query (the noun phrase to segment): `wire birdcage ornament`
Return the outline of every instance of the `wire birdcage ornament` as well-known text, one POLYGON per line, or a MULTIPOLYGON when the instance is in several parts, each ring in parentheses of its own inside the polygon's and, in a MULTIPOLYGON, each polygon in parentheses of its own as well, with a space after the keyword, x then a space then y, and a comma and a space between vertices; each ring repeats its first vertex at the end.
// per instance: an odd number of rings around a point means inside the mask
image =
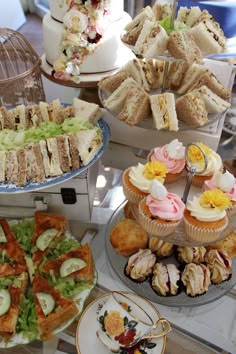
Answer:
POLYGON ((41 101, 45 101, 45 95, 40 71, 41 59, 23 35, 16 31, 6 28, 0 28, 0 106, 10 107, 22 104, 26 105, 39 103, 41 101))

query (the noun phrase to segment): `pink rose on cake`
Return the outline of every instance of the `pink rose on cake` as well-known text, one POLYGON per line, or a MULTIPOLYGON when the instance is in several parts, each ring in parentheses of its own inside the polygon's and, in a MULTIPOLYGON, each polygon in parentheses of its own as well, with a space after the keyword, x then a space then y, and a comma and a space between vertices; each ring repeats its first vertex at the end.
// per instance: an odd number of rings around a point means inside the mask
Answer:
POLYGON ((184 213, 185 205, 177 194, 169 193, 166 189, 159 181, 154 179, 149 185, 149 190, 150 194, 139 202, 139 212, 138 216, 139 222, 143 229, 152 235, 157 236, 165 236, 169 235, 174 232, 182 219, 184 213))
POLYGON ((165 183, 169 183, 175 181, 177 177, 179 177, 184 169, 185 165, 185 148, 182 143, 177 140, 179 139, 175 139, 168 144, 167 144, 161 147, 157 147, 152 150, 151 151, 148 156, 148 160, 151 161, 157 160, 158 161, 163 162, 166 166, 168 170, 167 177, 166 175, 165 183))
POLYGON ((218 188, 224 192, 229 196, 232 206, 228 209, 226 210, 227 214, 228 217, 234 215, 236 212, 236 180, 234 176, 229 172, 227 171, 225 172, 217 171, 210 180, 205 181, 204 186, 203 185, 204 190, 209 190, 213 189, 218 188))

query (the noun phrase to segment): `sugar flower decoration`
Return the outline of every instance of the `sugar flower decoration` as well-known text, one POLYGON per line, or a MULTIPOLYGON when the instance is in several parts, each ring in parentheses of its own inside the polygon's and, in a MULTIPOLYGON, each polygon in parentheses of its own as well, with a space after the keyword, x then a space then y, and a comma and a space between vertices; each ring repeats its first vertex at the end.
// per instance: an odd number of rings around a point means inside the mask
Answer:
MULTIPOLYGON (((191 162, 203 161, 204 159, 204 157, 200 149, 195 145, 190 145, 188 149, 187 156, 188 156, 188 160, 191 162)), ((196 144, 202 149, 206 156, 207 156, 210 154, 212 150, 207 146, 201 142, 197 142, 196 144)))
POLYGON ((165 179, 167 172, 168 174, 168 170, 164 163, 157 161, 153 161, 146 163, 144 166, 144 176, 148 179, 150 180, 155 179, 159 180, 163 184, 165 179))
POLYGON ((206 191, 200 196, 200 201, 199 199, 200 204, 202 207, 210 209, 211 208, 217 208, 220 210, 224 210, 230 207, 231 205, 231 203, 229 197, 222 191, 218 189, 214 189, 206 191))

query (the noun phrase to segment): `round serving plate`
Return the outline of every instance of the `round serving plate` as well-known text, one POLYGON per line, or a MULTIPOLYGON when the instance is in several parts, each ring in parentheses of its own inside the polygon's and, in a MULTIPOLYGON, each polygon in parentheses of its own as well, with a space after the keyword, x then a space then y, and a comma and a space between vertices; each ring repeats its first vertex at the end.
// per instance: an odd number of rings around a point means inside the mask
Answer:
MULTIPOLYGON (((112 215, 107 226, 105 234, 105 247, 107 256, 112 269, 121 281, 133 291, 139 295, 153 302, 173 307, 194 307, 204 305, 212 302, 220 298, 230 291, 236 285, 236 260, 233 260, 232 264, 233 270, 232 277, 228 280, 216 285, 212 284, 209 287, 208 291, 204 294, 193 298, 186 295, 185 291, 181 291, 177 296, 163 296, 157 295, 151 287, 150 283, 150 279, 144 281, 140 283, 133 281, 123 273, 128 260, 128 258, 116 253, 110 242, 110 234, 112 229, 118 221, 124 218, 124 206, 126 202, 123 202, 115 211, 112 215)), ((169 263, 179 265, 174 256, 172 256, 159 261, 165 263, 169 263)), ((191 244, 187 244, 187 246, 191 246, 191 244)))
MULTIPOLYGON (((76 345, 78 354, 86 354, 90 353, 103 354, 109 354, 110 352, 100 341, 95 334, 100 327, 97 317, 99 311, 109 298, 112 294, 108 293, 101 296, 96 299, 90 304, 87 307, 82 314, 78 322, 76 333, 76 345), (89 325, 89 338, 88 335, 88 323, 89 325)), ((153 339, 149 341, 140 342, 139 346, 136 349, 137 353, 150 354, 164 354, 166 345, 166 336, 157 339, 153 339)), ((133 300, 141 306, 141 308, 145 308, 145 309, 155 323, 160 317, 161 317, 155 306, 143 298, 141 298, 136 294, 131 293, 127 292, 122 292, 133 300)))
MULTIPOLYGON (((214 113, 208 114, 208 123, 204 125, 200 126, 202 127, 192 125, 188 125, 184 122, 178 120, 178 124, 179 130, 177 131, 186 131, 188 130, 206 127, 209 126, 222 118, 225 113, 226 111, 225 112, 213 114, 214 113)), ((154 130, 162 132, 168 132, 170 131, 166 129, 158 130, 155 128, 152 116, 148 117, 150 118, 144 120, 144 121, 139 122, 136 126, 146 129, 150 130, 154 130)), ((106 99, 111 95, 100 88, 98 90, 98 95, 101 103, 105 109, 109 112, 117 119, 117 115, 113 112, 106 108, 105 103, 106 99)), ((153 90, 148 94, 152 95, 157 94, 161 94, 161 88, 158 90, 153 90)), ((170 92, 174 93, 177 98, 176 92, 172 91, 166 90, 165 92, 170 92)), ((125 122, 122 123, 126 124, 125 122)))
POLYGON ((54 186, 61 183, 65 182, 81 174, 96 162, 103 154, 106 150, 109 142, 110 136, 110 129, 107 123, 101 118, 98 122, 98 126, 101 128, 103 140, 102 146, 92 160, 87 164, 73 171, 65 173, 60 176, 48 178, 44 181, 40 183, 30 182, 23 186, 18 186, 14 184, 6 183, 0 183, 0 194, 17 193, 22 193, 35 191, 54 186))

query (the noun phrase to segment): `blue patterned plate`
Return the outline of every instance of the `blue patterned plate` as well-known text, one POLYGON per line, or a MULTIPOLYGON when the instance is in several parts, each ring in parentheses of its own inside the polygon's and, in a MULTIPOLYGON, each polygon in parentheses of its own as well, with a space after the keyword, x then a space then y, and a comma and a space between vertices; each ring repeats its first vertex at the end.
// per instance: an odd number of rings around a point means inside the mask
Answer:
POLYGON ((103 141, 103 145, 92 160, 88 164, 77 169, 73 171, 65 173, 60 176, 48 178, 44 181, 40 183, 32 182, 27 183, 25 186, 18 186, 14 184, 10 183, 0 183, 0 194, 13 193, 21 193, 30 192, 50 187, 59 184, 75 177, 81 174, 98 160, 102 156, 106 149, 108 145, 110 136, 110 129, 106 122, 102 119, 98 120, 98 124, 102 131, 103 141))

